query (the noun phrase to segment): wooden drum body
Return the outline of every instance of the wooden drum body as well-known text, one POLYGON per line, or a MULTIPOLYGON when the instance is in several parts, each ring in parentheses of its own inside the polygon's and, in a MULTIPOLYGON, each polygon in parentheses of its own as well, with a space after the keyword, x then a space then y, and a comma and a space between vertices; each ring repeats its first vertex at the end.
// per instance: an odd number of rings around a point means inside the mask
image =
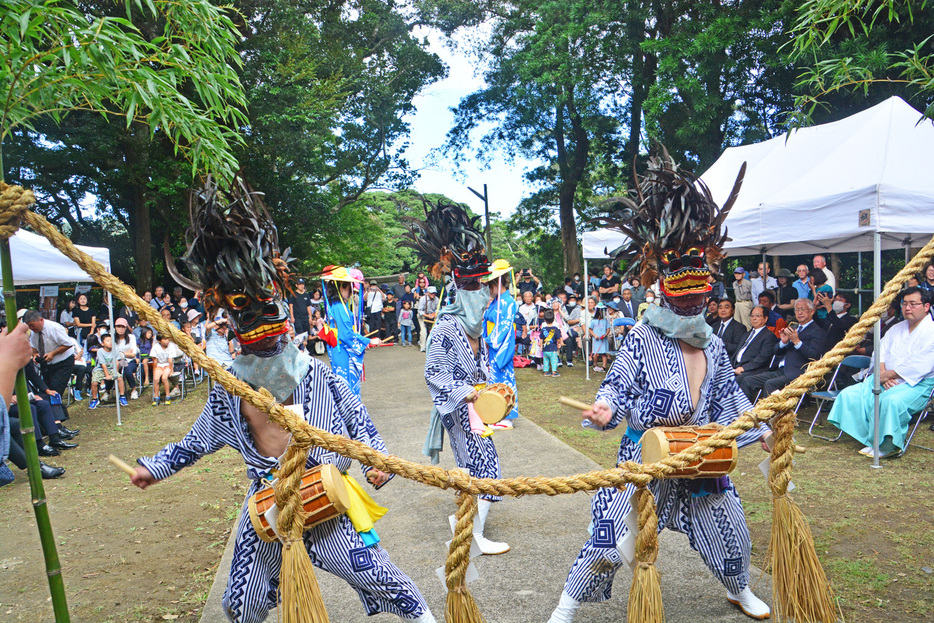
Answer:
MULTIPOLYGON (((667 457, 675 455, 696 443, 710 437, 724 428, 718 424, 708 424, 700 427, 659 427, 646 430, 641 439, 642 459, 643 464, 656 463, 667 457)), ((729 446, 718 448, 698 461, 674 472, 673 476, 683 478, 717 478, 729 474, 736 466, 738 458, 738 448, 734 439, 729 446)))
MULTIPOLYGON (((302 478, 301 493, 305 515, 305 530, 343 514, 349 508, 350 499, 342 476, 336 467, 330 464, 324 464, 308 469, 302 478)), ((277 515, 274 488, 270 486, 257 492, 248 500, 248 509, 251 522, 257 533, 263 541, 270 542, 279 541, 269 521, 274 522, 277 515)))
POLYGON ((482 421, 487 425, 499 422, 510 413, 516 402, 514 390, 508 385, 503 383, 497 383, 488 385, 478 393, 478 397, 474 405, 476 411, 482 421))

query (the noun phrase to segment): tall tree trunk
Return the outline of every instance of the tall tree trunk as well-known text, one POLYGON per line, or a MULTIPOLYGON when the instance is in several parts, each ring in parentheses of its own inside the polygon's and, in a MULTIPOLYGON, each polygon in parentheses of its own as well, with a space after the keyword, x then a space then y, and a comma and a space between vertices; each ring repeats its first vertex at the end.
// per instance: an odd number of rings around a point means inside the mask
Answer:
POLYGON ((580 250, 577 241, 577 234, 575 208, 575 197, 577 188, 585 172, 588 163, 590 142, 588 134, 574 105, 573 91, 558 84, 559 100, 555 108, 556 115, 555 132, 557 159, 561 180, 559 188, 559 220, 564 257, 563 266, 566 275, 583 274, 580 250), (572 151, 568 151, 565 123, 565 114, 570 122, 570 138, 573 142, 572 151))
POLYGON ((131 171, 129 192, 130 198, 130 210, 129 219, 133 227, 129 233, 133 240, 135 248, 135 256, 136 288, 139 294, 152 289, 153 272, 150 205, 145 191, 146 176, 140 173, 145 170, 146 148, 140 146, 139 142, 132 135, 123 143, 125 157, 131 171))

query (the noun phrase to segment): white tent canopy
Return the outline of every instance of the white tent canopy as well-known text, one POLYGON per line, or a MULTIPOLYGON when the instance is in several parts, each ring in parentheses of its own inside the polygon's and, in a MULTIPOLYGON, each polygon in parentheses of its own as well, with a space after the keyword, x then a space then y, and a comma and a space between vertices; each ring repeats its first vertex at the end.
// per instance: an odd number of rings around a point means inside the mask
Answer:
MULTIPOLYGON (((76 264, 51 245, 47 239, 39 235, 20 229, 10 240, 12 265, 15 285, 20 286, 59 283, 84 282, 95 281, 76 264)), ((111 268, 109 249, 84 246, 77 247, 102 264, 109 272, 111 268)))
POLYGON ((588 259, 608 259, 610 252, 626 243, 629 239, 626 235, 616 230, 608 229, 602 229, 582 233, 583 258, 588 259))
POLYGON ((805 128, 761 143, 730 148, 701 176, 719 205, 726 201, 743 161, 748 166, 740 195, 725 223, 732 241, 724 246, 734 255, 758 254, 785 255, 873 250, 873 233, 882 233, 882 249, 899 248, 909 242, 925 243, 934 232, 934 177, 931 173, 931 163, 934 159, 934 123, 896 96, 873 107, 836 122, 805 128))

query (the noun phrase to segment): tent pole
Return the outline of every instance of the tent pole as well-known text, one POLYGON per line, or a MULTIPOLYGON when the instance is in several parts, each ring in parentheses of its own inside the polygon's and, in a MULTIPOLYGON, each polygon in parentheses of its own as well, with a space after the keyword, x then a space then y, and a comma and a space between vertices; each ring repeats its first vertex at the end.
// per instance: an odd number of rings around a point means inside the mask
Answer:
MULTIPOLYGON (((116 336, 113 312, 113 304, 112 295, 108 290, 107 294, 108 298, 109 321, 111 333, 114 337, 114 348, 116 348, 116 344, 115 340, 116 336)), ((116 376, 114 379, 114 393, 117 394, 116 406, 117 412, 117 425, 122 426, 121 413, 121 406, 119 398, 119 384, 116 376)), ((118 371, 122 376, 122 371, 118 371)))
MULTIPOLYGON (((24 371, 20 369, 16 374, 15 391, 27 464, 27 471, 32 503, 44 556, 46 571, 56 623, 66 623, 70 622, 61 565, 58 555, 41 474, 33 422, 24 371)), ((0 243, 0 272, 2 272, 5 308, 9 330, 13 329, 17 323, 17 308, 9 239, 4 237, 0 243)))
MULTIPOLYGON (((873 423, 874 427, 873 440, 873 462, 872 467, 878 469, 882 467, 879 462, 880 452, 879 448, 880 440, 880 400, 882 391, 880 382, 881 334, 881 319, 874 324, 873 337, 874 341, 873 392, 873 423)), ((881 235, 880 231, 874 231, 874 281, 873 285, 874 301, 879 299, 881 288, 881 235)))
POLYGON ((863 311, 862 304, 862 293, 861 291, 863 287, 862 276, 862 253, 860 250, 858 253, 858 283, 857 290, 858 306, 858 310, 859 316, 862 316, 863 311))
MULTIPOLYGON (((590 292, 588 262, 587 258, 585 256, 584 263, 584 273, 585 295, 583 303, 584 307, 581 313, 588 313, 588 308, 587 299, 589 298, 590 292)), ((589 330, 589 320, 588 322, 587 329, 582 337, 584 344, 586 380, 590 380, 589 337, 587 333, 589 330)))

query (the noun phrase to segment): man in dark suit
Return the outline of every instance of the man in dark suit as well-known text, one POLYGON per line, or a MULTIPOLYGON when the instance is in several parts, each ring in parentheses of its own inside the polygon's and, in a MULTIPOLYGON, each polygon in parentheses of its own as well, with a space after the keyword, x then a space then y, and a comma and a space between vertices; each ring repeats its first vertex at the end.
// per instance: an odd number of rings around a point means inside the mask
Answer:
POLYGON ((623 288, 621 296, 622 300, 617 303, 619 312, 625 317, 633 319, 636 319, 638 307, 637 303, 632 300, 632 291, 628 285, 623 288))
POLYGON ((755 397, 760 388, 765 396, 780 389, 803 373, 809 361, 818 359, 823 353, 826 334, 813 319, 815 311, 814 303, 808 299, 798 298, 795 304, 795 317, 800 326, 794 327, 790 326, 783 329, 779 337, 780 341, 773 347, 776 358, 780 359, 777 369, 746 377, 741 380, 740 385, 746 395, 755 397))
POLYGON ((724 343, 728 354, 731 360, 734 358, 746 334, 746 327, 733 319, 734 311, 734 305, 732 301, 728 299, 722 299, 718 305, 718 312, 720 320, 712 326, 713 333, 719 337, 724 343))
MULTIPOLYGON (((827 333, 824 348, 825 353, 830 350, 845 337, 847 331, 858 322, 857 318, 849 314, 853 299, 853 294, 839 292, 832 298, 824 296, 820 298, 820 305, 827 310, 827 316, 823 321, 823 327, 827 333)), ((836 389, 842 389, 851 385, 856 382, 852 377, 858 370, 848 366, 842 366, 836 380, 836 389)), ((856 355, 871 355, 873 343, 872 332, 870 331, 859 345, 855 348, 851 354, 856 355)))
MULTIPOLYGON (((769 308, 761 305, 753 308, 750 318, 753 329, 745 337, 732 361, 734 365, 734 372, 741 387, 743 377, 753 376, 768 371, 771 360, 774 354, 774 349, 778 339, 768 328, 767 323, 769 308)), ((752 401, 756 396, 746 396, 752 401)))

